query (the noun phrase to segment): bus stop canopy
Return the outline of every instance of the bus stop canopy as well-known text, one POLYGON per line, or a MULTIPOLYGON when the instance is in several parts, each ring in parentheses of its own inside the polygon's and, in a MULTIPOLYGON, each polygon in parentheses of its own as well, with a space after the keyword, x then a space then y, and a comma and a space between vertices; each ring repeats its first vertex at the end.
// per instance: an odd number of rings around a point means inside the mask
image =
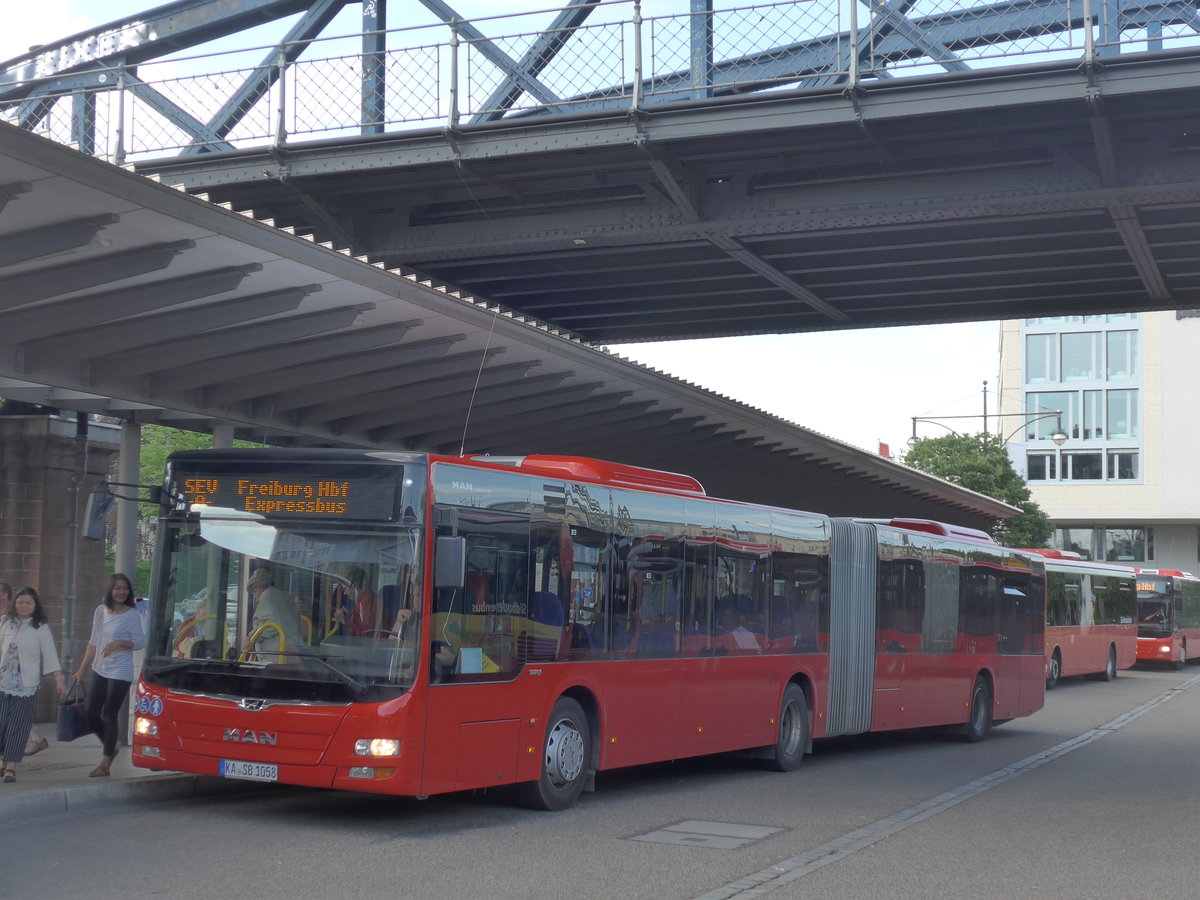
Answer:
MULTIPOLYGON (((120 168, 0 122, 0 397, 71 411, 202 431, 227 423, 235 437, 283 446, 336 446, 513 455, 544 453, 591 456, 691 474, 713 495, 838 515, 923 517, 984 528, 1018 510, 630 361, 536 320, 442 285, 427 282, 120 168)), ((796 391, 828 391, 837 374, 796 369, 796 391)))

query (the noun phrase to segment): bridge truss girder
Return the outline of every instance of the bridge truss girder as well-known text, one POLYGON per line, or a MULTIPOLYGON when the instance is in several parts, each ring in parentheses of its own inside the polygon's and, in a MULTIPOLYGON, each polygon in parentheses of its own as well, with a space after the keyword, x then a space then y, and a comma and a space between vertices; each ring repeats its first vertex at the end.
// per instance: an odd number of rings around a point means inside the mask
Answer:
POLYGON ((332 234, 282 190, 300 191, 336 222, 355 251, 493 299, 601 343, 838 328, 1187 306, 1198 300, 1188 255, 1200 225, 1200 163, 1195 136, 1199 129, 1194 53, 1162 57, 1119 57, 1091 70, 1071 63, 937 80, 880 82, 857 90, 740 98, 626 114, 552 120, 521 119, 463 131, 410 133, 276 154, 246 151, 219 161, 158 161, 144 170, 329 239, 332 234))

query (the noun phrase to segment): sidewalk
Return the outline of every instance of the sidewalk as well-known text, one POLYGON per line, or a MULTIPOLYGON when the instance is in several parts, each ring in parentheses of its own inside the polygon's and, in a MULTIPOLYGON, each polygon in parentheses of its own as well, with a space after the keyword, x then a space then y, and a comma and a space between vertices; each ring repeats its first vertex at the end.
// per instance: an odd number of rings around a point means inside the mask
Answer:
POLYGON ((7 814, 42 815, 86 808, 94 805, 134 801, 153 802, 221 793, 235 786, 223 779, 179 773, 152 771, 136 767, 131 763, 129 746, 120 746, 109 777, 90 778, 89 773, 100 761, 102 754, 100 740, 91 734, 66 744, 55 740, 56 724, 38 723, 37 728, 50 742, 49 748, 24 759, 16 768, 17 782, 0 784, 0 806, 7 814))

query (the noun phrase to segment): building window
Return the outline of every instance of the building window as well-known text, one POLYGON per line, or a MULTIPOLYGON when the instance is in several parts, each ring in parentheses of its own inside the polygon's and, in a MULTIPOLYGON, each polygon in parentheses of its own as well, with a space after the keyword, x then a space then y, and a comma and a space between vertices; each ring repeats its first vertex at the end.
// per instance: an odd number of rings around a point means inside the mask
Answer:
POLYGON ((1107 454, 1107 476, 1109 480, 1130 480, 1139 478, 1138 467, 1138 452, 1131 450, 1110 450, 1107 454))
POLYGON ((1056 529, 1053 541, 1053 548, 1078 553, 1084 560, 1090 560, 1094 558, 1093 535, 1093 528, 1062 528, 1056 529))
POLYGON ((1153 528, 1127 526, 1125 527, 1107 527, 1103 529, 1103 547, 1106 560, 1123 564, 1153 561, 1154 555, 1153 528))
POLYGON ((1099 452, 1063 452, 1062 457, 1062 477, 1066 480, 1101 480, 1103 476, 1103 454, 1099 452))
POLYGON ((1027 481, 1045 481, 1056 480, 1056 455, 1052 453, 1028 453, 1027 458, 1027 481))
POLYGON ((1026 383, 1058 382, 1058 349, 1057 334, 1035 334, 1026 336, 1026 383))
POLYGON ((1104 435, 1104 395, 1102 391, 1083 391, 1083 426, 1082 437, 1086 440, 1101 440, 1104 435))
POLYGON ((1125 379, 1136 377, 1138 364, 1137 354, 1138 346, 1138 333, 1134 331, 1113 331, 1107 333, 1107 368, 1106 375, 1108 380, 1125 379))
POLYGON ((1025 320, 1027 325, 1032 325, 1034 326, 1041 325, 1062 324, 1068 322, 1068 317, 1061 316, 1055 317, 1045 317, 1029 318, 1025 320))
POLYGON ((1062 338, 1062 381, 1092 381, 1100 378, 1102 338, 1101 332, 1081 332, 1079 333, 1063 333, 1062 338))
POLYGON ((1141 480, 1141 399, 1139 385, 1141 374, 1139 314, 1123 314, 1027 318, 1022 336, 1025 421, 1006 438, 1006 443, 1021 433, 1024 437, 1026 479, 1032 482, 1133 482, 1141 480), (1060 451, 1049 445, 1052 438, 1060 429, 1070 441, 1060 451))
POLYGON ((1139 432, 1138 421, 1138 392, 1134 390, 1109 390, 1107 394, 1107 426, 1109 438, 1136 438, 1139 432))
POLYGON ((1059 417, 1049 414, 1057 411, 1061 413, 1061 427, 1068 436, 1076 439, 1080 437, 1078 420, 1079 392, 1046 392, 1026 394, 1026 412, 1031 418, 1027 421, 1025 430, 1028 440, 1049 440, 1059 427, 1059 417))

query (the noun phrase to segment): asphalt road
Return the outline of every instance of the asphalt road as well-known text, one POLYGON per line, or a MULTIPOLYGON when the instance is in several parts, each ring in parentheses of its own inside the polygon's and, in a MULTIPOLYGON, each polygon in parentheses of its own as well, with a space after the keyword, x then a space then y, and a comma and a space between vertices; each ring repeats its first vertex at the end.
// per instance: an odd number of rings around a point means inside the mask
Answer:
POLYGON ((1053 896, 1056 900, 1191 895, 1200 872, 1194 828, 1200 779, 1200 668, 1135 670, 1108 684, 1067 678, 1035 716, 1006 724, 977 746, 919 732, 821 742, 797 773, 782 775, 720 757, 600 775, 596 791, 561 813, 538 813, 514 807, 505 791, 410 800, 248 784, 244 793, 166 803, 122 804, 15 821, 0 817, 0 897, 12 900, 48 898, 235 897, 260 900, 357 897, 544 898, 990 898, 1053 896))

